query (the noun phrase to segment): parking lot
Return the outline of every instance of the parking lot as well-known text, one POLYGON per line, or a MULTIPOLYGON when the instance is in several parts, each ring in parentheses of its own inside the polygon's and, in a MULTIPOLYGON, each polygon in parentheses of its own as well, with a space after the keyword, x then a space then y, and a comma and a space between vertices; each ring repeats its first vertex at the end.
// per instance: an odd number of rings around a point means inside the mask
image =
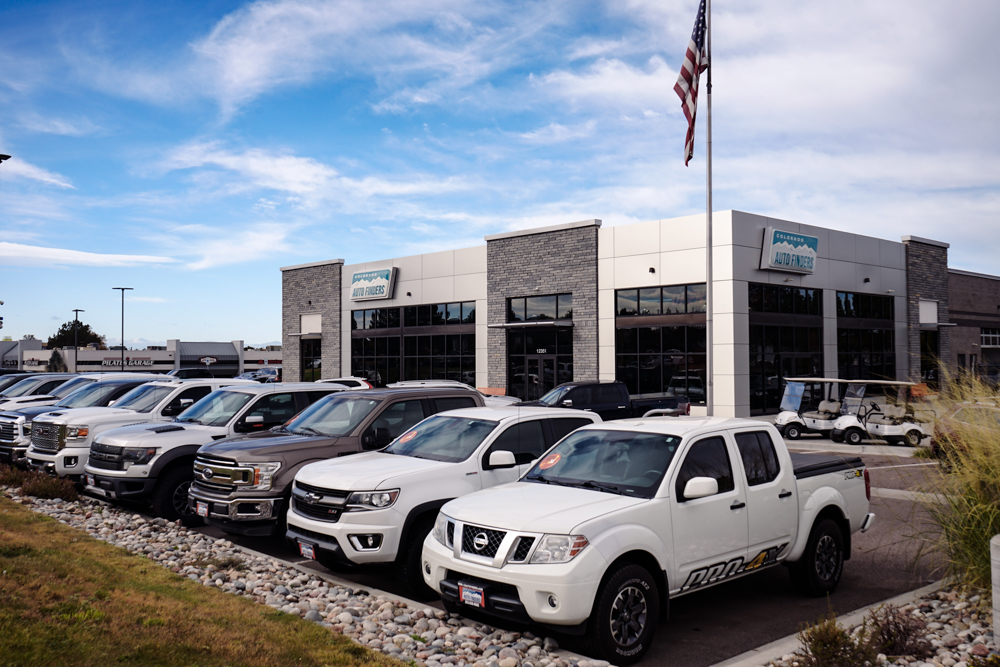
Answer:
MULTIPOLYGON (((805 439, 791 443, 790 450, 862 457, 870 472, 872 488, 871 508, 878 520, 867 534, 856 534, 840 586, 830 598, 803 598, 794 592, 784 567, 777 567, 671 601, 669 619, 662 621, 652 648, 640 665, 655 667, 680 664, 698 667, 708 666, 797 632, 804 623, 815 621, 832 609, 840 615, 920 587, 941 578, 941 569, 932 552, 921 555, 926 538, 932 534, 926 514, 913 499, 930 477, 939 474, 936 462, 911 457, 912 449, 871 445, 855 448, 820 439, 805 439)), ((315 562, 302 559, 293 548, 276 540, 236 537, 208 527, 200 530, 244 546, 370 588, 401 594, 389 568, 369 568, 331 572, 315 562)), ((570 650, 581 650, 573 637, 556 635, 561 646, 570 650)), ((427 600, 426 605, 441 608, 439 600, 427 600)), ((545 637, 552 633, 535 627, 534 632, 545 637)))

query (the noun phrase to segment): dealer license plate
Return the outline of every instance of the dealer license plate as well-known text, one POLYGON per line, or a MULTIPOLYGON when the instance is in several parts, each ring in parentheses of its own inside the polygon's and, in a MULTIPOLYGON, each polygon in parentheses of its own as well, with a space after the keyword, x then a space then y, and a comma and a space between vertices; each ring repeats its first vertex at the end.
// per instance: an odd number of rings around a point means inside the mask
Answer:
POLYGON ((459 596, 461 601, 468 605, 476 607, 485 607, 485 597, 483 588, 459 584, 459 596))
POLYGON ((86 475, 86 483, 91 486, 96 486, 96 484, 94 476, 90 474, 86 475))
POLYGON ((198 501, 196 504, 196 511, 198 516, 207 517, 208 515, 208 503, 198 501))
POLYGON ((315 549, 314 545, 302 542, 298 543, 300 554, 305 558, 312 559, 316 559, 315 553, 315 549))

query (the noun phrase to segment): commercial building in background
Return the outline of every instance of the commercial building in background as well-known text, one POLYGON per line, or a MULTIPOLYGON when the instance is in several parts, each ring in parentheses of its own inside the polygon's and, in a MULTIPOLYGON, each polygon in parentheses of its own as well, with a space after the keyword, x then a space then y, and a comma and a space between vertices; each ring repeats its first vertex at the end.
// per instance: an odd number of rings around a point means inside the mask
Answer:
MULTIPOLYGON (((282 354, 279 346, 270 346, 263 350, 254 349, 244 350, 243 341, 219 342, 188 342, 168 339, 166 346, 152 346, 142 350, 124 350, 124 369, 121 350, 100 350, 82 346, 78 352, 71 347, 58 350, 69 371, 83 373, 117 371, 123 370, 156 373, 163 373, 182 368, 205 368, 216 377, 233 377, 242 373, 266 367, 281 368, 282 354)), ((3 341, 0 348, 3 354, 3 366, 5 370, 44 371, 54 350, 42 349, 40 341, 24 341, 3 341)))
MULTIPOLYGON (((354 264, 338 259, 282 268, 282 334, 285 380, 360 374, 382 384, 403 379, 451 378, 491 391, 532 399, 563 381, 621 380, 634 395, 687 394, 696 406, 706 401, 705 215, 602 228, 600 219, 486 236, 483 246, 354 264)), ((784 377, 805 376, 936 380, 936 359, 970 368, 986 362, 985 340, 1000 344, 1000 322, 994 304, 963 296, 972 288, 1000 295, 1000 278, 948 270, 946 243, 907 235, 897 242, 735 211, 723 211, 713 215, 715 413, 742 416, 777 412, 784 377), (962 320, 951 322, 950 300, 963 301, 962 320), (965 345, 976 345, 975 364, 965 345), (982 341, 965 342, 981 329, 982 341)))

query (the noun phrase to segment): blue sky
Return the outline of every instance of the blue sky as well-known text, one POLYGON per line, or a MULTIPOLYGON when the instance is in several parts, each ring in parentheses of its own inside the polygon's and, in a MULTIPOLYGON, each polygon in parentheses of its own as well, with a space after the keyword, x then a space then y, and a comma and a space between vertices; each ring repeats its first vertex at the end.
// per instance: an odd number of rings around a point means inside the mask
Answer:
MULTIPOLYGON (((268 342, 280 339, 280 266, 341 257, 349 263, 483 243, 484 234, 597 217, 609 226, 704 211, 704 126, 699 124, 695 158, 687 169, 682 159, 685 124, 672 88, 694 19, 696 0, 524 1, 405 0, 130 2, 7 2, 0 4, 0 152, 15 156, 0 166, 0 295, 5 335, 47 337, 79 307, 93 328, 118 342, 121 302, 115 286, 135 287, 126 300, 125 343, 135 346, 172 339, 268 342)), ((806 3, 789 0, 715 1, 713 26, 715 205, 892 239, 911 234, 949 241, 952 267, 997 274, 1000 243, 1000 87, 1000 47, 993 34, 1000 23, 1000 3, 901 0, 806 3)))

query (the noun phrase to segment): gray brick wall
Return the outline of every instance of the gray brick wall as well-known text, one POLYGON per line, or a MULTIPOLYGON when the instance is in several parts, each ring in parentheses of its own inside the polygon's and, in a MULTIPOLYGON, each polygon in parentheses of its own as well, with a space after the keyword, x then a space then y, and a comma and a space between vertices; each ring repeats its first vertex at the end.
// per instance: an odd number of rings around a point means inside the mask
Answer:
POLYGON ((301 333, 301 315, 319 313, 322 317, 322 377, 341 377, 341 295, 342 263, 332 263, 313 266, 282 268, 282 359, 283 377, 285 381, 299 381, 301 377, 301 353, 299 337, 288 335, 292 333, 301 333))
MULTIPOLYGON (((597 273, 597 224, 587 226, 487 241, 487 287, 488 299, 487 322, 500 323, 506 320, 506 298, 561 293, 573 293, 573 346, 574 380, 598 380, 597 273)), ((503 329, 489 329, 488 334, 488 375, 490 387, 507 388, 507 357, 506 334, 503 329)))
MULTIPOLYGON (((907 304, 909 376, 912 381, 920 382, 920 341, 919 304, 920 300, 934 300, 938 302, 938 323, 949 323, 949 276, 947 264, 948 248, 911 239, 904 238, 906 258, 907 304)), ((939 358, 947 363, 951 359, 950 342, 950 327, 939 327, 939 358)))

